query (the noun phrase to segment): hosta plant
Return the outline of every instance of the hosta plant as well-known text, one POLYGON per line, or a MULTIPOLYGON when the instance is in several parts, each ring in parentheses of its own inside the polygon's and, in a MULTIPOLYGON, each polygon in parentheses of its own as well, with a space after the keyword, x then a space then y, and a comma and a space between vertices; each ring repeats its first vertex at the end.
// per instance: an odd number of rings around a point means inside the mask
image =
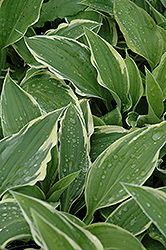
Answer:
POLYGON ((165 114, 166 84, 166 0, 132 0, 89 0, 79 1, 51 0, 47 1, 39 0, 0 0, 0 82, 1 86, 0 169, 0 249, 83 250, 97 250, 112 249, 125 250, 166 249, 166 219, 165 215, 166 205, 166 127, 165 114))

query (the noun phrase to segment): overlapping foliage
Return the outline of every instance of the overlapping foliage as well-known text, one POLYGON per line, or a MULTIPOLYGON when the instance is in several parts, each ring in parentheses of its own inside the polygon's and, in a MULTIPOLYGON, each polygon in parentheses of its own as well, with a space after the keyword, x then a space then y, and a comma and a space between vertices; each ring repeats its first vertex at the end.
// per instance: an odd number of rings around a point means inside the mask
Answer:
POLYGON ((17 245, 23 245, 22 249, 28 248, 45 250, 59 249, 95 250, 112 249, 128 250, 133 249, 166 249, 166 222, 165 218, 166 200, 166 177, 165 173, 166 137, 165 105, 166 93, 166 2, 162 0, 149 1, 125 0, 93 0, 75 1, 57 0, 42 1, 0 0, 0 75, 1 89, 0 192, 0 249, 10 248, 17 245))

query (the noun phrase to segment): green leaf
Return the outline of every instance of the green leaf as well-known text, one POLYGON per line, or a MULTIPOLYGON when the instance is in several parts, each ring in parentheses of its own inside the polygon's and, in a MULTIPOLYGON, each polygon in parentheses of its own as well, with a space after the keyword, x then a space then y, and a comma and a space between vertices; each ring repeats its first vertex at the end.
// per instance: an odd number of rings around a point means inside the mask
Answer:
POLYGON ((48 21, 53 21, 58 18, 62 19, 68 16, 71 16, 77 14, 77 13, 85 8, 86 7, 78 3, 78 0, 72 0, 68 1, 64 0, 59 0, 57 3, 57 0, 51 0, 43 4, 39 21, 35 24, 35 27, 40 27, 44 26, 44 23, 48 21))
POLYGON ((152 73, 154 77, 159 85, 162 91, 163 95, 163 102, 166 98, 166 78, 165 74, 166 62, 166 51, 163 55, 159 64, 153 71, 152 73))
POLYGON ((166 248, 166 236, 165 238, 163 234, 161 234, 161 233, 153 223, 148 230, 148 233, 151 238, 158 241, 162 243, 165 248, 166 248))
POLYGON ((91 138, 91 150, 90 154, 91 156, 91 160, 93 161, 109 146, 118 139, 127 134, 127 129, 126 131, 123 127, 117 126, 110 126, 106 125, 108 126, 99 126, 95 127, 95 130, 91 138))
POLYGON ((121 108, 121 101, 124 111, 125 111, 129 109, 131 105, 131 103, 128 97, 129 87, 129 81, 127 68, 125 63, 123 59, 119 53, 107 42, 99 36, 86 28, 85 31, 86 36, 90 47, 91 53, 91 60, 98 73, 98 77, 97 79, 100 85, 108 89, 111 93, 117 103, 117 104, 120 110, 121 108))
POLYGON ((73 249, 81 250, 81 249, 74 241, 61 231, 44 218, 38 213, 34 210, 32 208, 31 212, 36 225, 39 232, 40 237, 39 235, 41 241, 43 244, 44 249, 54 250, 55 249, 55 245, 59 250, 66 250, 64 249, 75 250, 73 249))
POLYGON ((134 60, 128 55, 127 50, 126 51, 126 57, 125 62, 128 70, 129 76, 130 87, 129 88, 129 93, 131 97, 132 101, 132 108, 134 111, 139 101, 143 94, 143 86, 141 76, 139 72, 139 70, 134 60))
POLYGON ((122 126, 122 116, 120 112, 119 107, 116 107, 116 108, 107 113, 103 116, 101 118, 104 122, 106 125, 117 125, 122 126))
POLYGON ((3 248, 4 247, 11 241, 15 241, 13 240, 24 238, 24 239, 29 238, 30 238, 30 231, 29 227, 22 214, 17 203, 16 202, 13 198, 9 198, 1 201, 0 202, 0 246, 1 244, 3 248))
POLYGON ((43 192, 47 195, 47 194, 50 189, 52 185, 55 181, 58 171, 59 163, 59 158, 58 145, 57 145, 53 147, 51 151, 51 160, 52 161, 48 162, 46 171, 46 175, 44 179, 45 180, 40 181, 40 186, 43 192))
POLYGON ((100 240, 103 245, 105 250, 113 249, 128 250, 146 250, 139 240, 137 239, 130 233, 128 231, 121 228, 115 225, 107 223, 94 223, 94 224, 84 227, 88 230, 100 240))
POLYGON ((154 21, 147 12, 132 2, 128 0, 114 0, 114 12, 115 18, 117 22, 129 48, 134 52, 146 58, 150 65, 152 69, 158 64, 162 54, 163 50, 163 40, 161 35, 154 21))
POLYGON ((123 184, 124 187, 127 192, 131 195, 140 207, 142 210, 147 216, 156 226, 162 234, 166 237, 166 219, 165 215, 166 203, 166 193, 159 190, 153 189, 155 188, 135 186, 130 184, 123 184))
POLYGON ((93 214, 97 209, 109 206, 117 203, 123 200, 128 197, 127 193, 121 187, 120 181, 121 182, 127 181, 129 183, 139 184, 143 184, 149 177, 152 173, 156 165, 158 159, 159 153, 160 148, 165 144, 166 139, 165 131, 166 133, 166 122, 162 122, 162 123, 150 126, 140 129, 138 129, 124 136, 109 146, 106 150, 102 152, 92 165, 88 174, 86 182, 85 191, 85 196, 87 208, 87 214, 85 218, 85 222, 88 223, 92 220, 93 214))
POLYGON ((58 181, 52 186, 47 194, 47 201, 50 202, 50 201, 53 202, 58 201, 60 197, 64 191, 72 182, 77 176, 78 175, 80 171, 78 171, 78 172, 70 174, 63 178, 58 181))
POLYGON ((110 18, 106 17, 103 17, 103 22, 102 20, 103 26, 102 24, 101 28, 99 32, 99 35, 103 38, 108 42, 114 46, 116 46, 118 41, 118 35, 116 27, 116 25, 115 21, 110 18))
POLYGON ((164 6, 166 9, 166 0, 160 0, 164 6))
POLYGON ((12 188, 13 191, 21 193, 27 195, 43 200, 45 200, 45 196, 41 189, 36 185, 32 186, 23 186, 12 188))
POLYGON ((90 107, 89 100, 85 99, 81 99, 79 103, 82 111, 83 112, 83 116, 85 120, 86 128, 88 137, 90 138, 94 131, 94 128, 93 119, 90 107))
POLYGON ((66 106, 70 103, 74 103, 75 105, 78 101, 76 96, 70 87, 62 80, 60 80, 56 79, 55 75, 46 70, 39 70, 31 76, 29 78, 28 76, 23 79, 21 83, 21 87, 34 97, 36 101, 37 101, 42 109, 47 112, 51 112, 52 111, 66 106))
POLYGON ((88 250, 86 249, 97 250, 103 250, 103 248, 99 240, 89 232, 83 228, 76 224, 63 214, 55 209, 47 203, 38 199, 18 193, 11 191, 20 206, 24 216, 31 228, 31 231, 33 235, 34 239, 38 245, 42 245, 40 238, 39 233, 37 229, 31 213, 32 209, 37 210, 35 211, 40 211, 40 216, 42 216, 45 220, 46 221, 51 224, 70 238, 80 246, 82 250, 88 250))
POLYGON ((62 23, 59 25, 57 29, 53 30, 54 29, 46 31, 46 35, 57 35, 69 38, 76 39, 77 39, 84 35, 84 31, 83 27, 86 27, 92 30, 97 27, 101 26, 101 24, 97 22, 91 20, 75 19, 68 24, 69 23, 62 23))
POLYGON ((47 162, 49 162, 51 158, 51 150, 53 146, 57 143, 57 125, 59 117, 62 113, 62 109, 48 114, 48 115, 37 118, 26 125, 16 134, 5 138, 0 141, 0 145, 1 165, 0 169, 1 173, 0 188, 0 193, 1 195, 10 188, 15 187, 22 185, 34 185, 38 180, 43 180, 46 174, 46 168, 47 162))
POLYGON ((148 5, 149 5, 152 12, 157 23, 158 24, 159 24, 166 21, 166 19, 160 12, 155 9, 151 3, 147 0, 145 0, 148 5))
POLYGON ((41 110, 38 104, 33 97, 24 91, 20 86, 15 83, 9 75, 9 73, 8 72, 5 78, 1 95, 1 114, 2 120, 1 118, 3 132, 4 136, 8 136, 17 132, 25 125, 30 121, 40 116, 41 116, 41 110))
POLYGON ((88 5, 88 6, 97 10, 98 10, 102 11, 107 12, 113 15, 113 0, 109 1, 110 0, 101 1, 103 0, 85 0, 80 2, 82 3, 80 4, 88 5))
POLYGON ((128 199, 130 200, 125 201, 114 210, 109 216, 106 221, 108 223, 112 223, 121 227, 135 235, 137 235, 143 232, 150 226, 151 222, 147 217, 142 211, 135 201, 132 199, 128 199))
POLYGON ((56 36, 46 36, 37 36, 29 38, 24 38, 26 39, 26 43, 31 52, 37 61, 48 67, 58 78, 63 79, 67 79, 71 81, 75 87, 77 92, 78 93, 84 96, 89 96, 98 97, 104 99, 107 94, 108 96, 108 91, 99 85, 96 80, 96 73, 93 67, 90 62, 90 53, 85 45, 81 44, 74 40, 62 37, 56 36))
POLYGON ((3 0, 1 1, 0 10, 0 21, 1 19, 0 26, 0 49, 14 43, 20 39, 26 32, 27 28, 33 24, 37 21, 39 17, 39 13, 43 0, 34 0, 32 3, 31 0, 15 0, 13 3, 13 0, 3 0))
POLYGON ((164 110, 163 99, 162 91, 158 83, 148 69, 146 67, 146 97, 148 102, 149 108, 148 113, 148 117, 149 123, 155 123, 159 121, 164 110), (157 120, 156 118, 157 116, 157 120))
POLYGON ((133 128, 135 128, 137 125, 137 119, 139 115, 137 115, 139 114, 133 111, 131 112, 129 112, 126 119, 126 123, 133 128))
POLYGON ((85 176, 90 165, 90 161, 88 153, 88 147, 89 143, 85 126, 85 124, 81 116, 81 114, 78 110, 75 105, 70 105, 66 111, 61 121, 60 134, 60 158, 59 175, 61 179, 70 174, 79 171, 81 171, 69 187, 66 189, 61 198, 61 207, 62 211, 68 211, 70 207, 73 202, 81 193, 83 189, 85 180, 85 176))

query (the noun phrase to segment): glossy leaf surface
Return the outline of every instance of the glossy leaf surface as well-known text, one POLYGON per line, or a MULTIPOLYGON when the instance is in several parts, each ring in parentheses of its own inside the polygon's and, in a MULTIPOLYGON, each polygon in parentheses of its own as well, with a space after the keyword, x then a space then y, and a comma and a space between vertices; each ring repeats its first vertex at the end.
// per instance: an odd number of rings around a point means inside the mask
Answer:
POLYGON ((39 13, 43 0, 35 0, 32 2, 29 0, 21 1, 23 0, 14 0, 16 1, 10 0, 3 0, 1 1, 0 12, 0 21, 1 19, 0 26, 0 49, 13 43, 19 40, 25 33, 28 27, 38 21, 39 16, 39 13))
POLYGON ((36 37, 26 38, 26 43, 32 54, 36 60, 46 66, 58 77, 62 79, 67 79, 71 81, 75 87, 78 93, 84 96, 92 96, 101 98, 105 99, 106 90, 99 85, 96 80, 96 73, 93 67, 90 62, 90 53, 85 45, 79 43, 74 40, 62 37, 56 36, 34 36, 36 37))
POLYGON ((121 102, 124 109, 125 110, 129 109, 131 105, 130 101, 128 97, 129 87, 129 81, 127 68, 125 63, 123 59, 119 53, 107 42, 99 36, 93 32, 86 29, 85 32, 90 47, 91 53, 91 60, 98 73, 98 80, 99 84, 106 88, 110 91, 118 105, 119 109, 121 108, 121 102))
POLYGON ((34 98, 23 90, 20 86, 15 83, 9 75, 9 73, 7 73, 3 86, 2 92, 1 95, 1 103, 2 127, 4 136, 8 136, 17 132, 25 125, 32 120, 40 116, 41 116, 42 112, 38 104, 34 98))
POLYGON ((152 173, 156 165, 158 158, 160 148, 165 144, 166 138, 165 139, 166 124, 164 121, 163 123, 136 130, 114 142, 106 150, 102 152, 92 165, 87 177, 85 190, 85 194, 87 209, 87 214, 85 218, 85 222, 89 223, 93 217, 93 213, 98 209, 117 203, 128 197, 127 193, 121 187, 120 182, 125 182, 137 184, 143 184, 149 177, 152 173))
POLYGON ((161 35, 157 28, 156 24, 149 14, 144 10, 132 2, 128 0, 114 0, 114 12, 115 18, 125 38, 127 44, 130 49, 134 52, 146 58, 153 69, 157 64, 162 56, 163 48, 163 40, 161 35))
POLYGON ((82 119, 81 115, 75 106, 70 105, 65 113, 64 117, 63 117, 61 122, 60 137, 60 162, 59 171, 60 179, 74 172, 81 171, 72 183, 66 190, 63 194, 61 198, 61 203, 62 211, 67 211, 76 197, 80 195, 83 189, 86 174, 90 165, 90 160, 88 154, 88 139, 84 121, 82 119))
POLYGON ((57 122, 62 111, 63 110, 59 110, 44 116, 37 118, 26 125, 16 134, 5 138, 0 141, 0 150, 1 164, 0 172, 1 170, 0 192, 1 196, 4 192, 12 187, 23 185, 33 185, 39 180, 45 179, 46 171, 46 167, 51 158, 51 149, 57 142, 57 122))
POLYGON ((166 202, 166 194, 160 190, 148 187, 143 187, 126 184, 123 184, 123 187, 124 185, 126 191, 130 194, 141 208, 143 211, 149 218, 154 223, 164 236, 166 236, 166 220, 165 216, 166 202))

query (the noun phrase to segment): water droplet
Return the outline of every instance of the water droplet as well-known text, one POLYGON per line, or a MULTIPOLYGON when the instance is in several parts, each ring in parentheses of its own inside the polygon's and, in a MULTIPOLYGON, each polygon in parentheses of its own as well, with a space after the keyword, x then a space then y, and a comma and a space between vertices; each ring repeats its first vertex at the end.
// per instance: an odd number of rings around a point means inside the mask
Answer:
POLYGON ((116 159, 119 157, 116 155, 114 155, 113 158, 116 159))
POLYGON ((93 198, 96 202, 97 201, 97 197, 95 196, 93 196, 93 198))
POLYGON ((150 207, 150 205, 151 204, 147 203, 147 206, 150 207))
POLYGON ((154 134, 153 134, 152 138, 155 142, 156 141, 160 139, 162 138, 160 137, 162 137, 164 133, 163 132, 159 132, 154 134))

